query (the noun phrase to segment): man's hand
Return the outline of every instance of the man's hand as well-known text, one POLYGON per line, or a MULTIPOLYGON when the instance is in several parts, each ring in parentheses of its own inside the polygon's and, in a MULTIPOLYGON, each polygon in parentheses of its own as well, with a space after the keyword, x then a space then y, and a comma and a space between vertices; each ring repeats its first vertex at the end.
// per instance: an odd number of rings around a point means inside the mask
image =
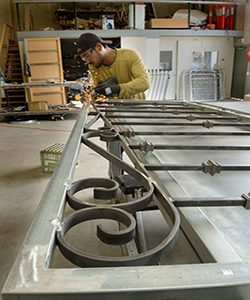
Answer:
POLYGON ((101 83, 103 84, 98 84, 95 88, 95 92, 99 94, 101 94, 107 96, 112 96, 116 94, 119 94, 120 90, 120 86, 118 85, 114 86, 106 83, 101 83))
POLYGON ((113 84, 117 82, 116 78, 115 77, 111 77, 105 81, 98 81, 98 85, 94 88, 96 93, 99 94, 107 96, 111 96, 117 94, 119 94, 120 90, 120 87, 118 85, 114 86, 113 84))

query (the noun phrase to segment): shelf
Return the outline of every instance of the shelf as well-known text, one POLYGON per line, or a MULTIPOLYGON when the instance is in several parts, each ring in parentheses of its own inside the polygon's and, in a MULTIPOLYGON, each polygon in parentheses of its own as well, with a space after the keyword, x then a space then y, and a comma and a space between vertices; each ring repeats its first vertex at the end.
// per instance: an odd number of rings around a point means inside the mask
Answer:
MULTIPOLYGON (((98 10, 76 9, 76 12, 79 13, 117 13, 117 10, 98 10)), ((74 10, 67 10, 63 9, 59 9, 54 12, 56 13, 74 13, 74 10)))
MULTIPOLYGON (((225 2, 221 1, 205 1, 207 2, 201 1, 197 1, 193 0, 189 1, 173 0, 158 0, 154 1, 151 0, 150 3, 168 3, 189 4, 198 4, 207 5, 211 4, 220 5, 225 5, 225 2)), ((23 4, 42 3, 73 3, 73 2, 77 3, 81 3, 84 1, 80 0, 69 1, 67 0, 14 0, 13 3, 16 4, 23 4)), ((227 2, 226 5, 246 5, 246 3, 240 3, 236 1, 234 2, 227 2)), ((132 1, 126 0, 122 1, 122 2, 127 3, 132 3, 132 1)), ((96 3, 96 1, 94 0, 88 0, 88 2, 92 2, 96 3)), ((111 2, 121 2, 120 0, 114 0, 111 2)), ((101 0, 97 2, 108 2, 105 0, 101 0)), ((148 2, 150 1, 145 1, 148 2)))
POLYGON ((149 38, 170 37, 176 36, 177 37, 239 37, 243 37, 243 31, 231 30, 203 30, 181 29, 176 30, 172 29, 158 30, 154 29, 138 30, 134 29, 126 30, 120 30, 76 30, 42 31, 21 31, 17 32, 18 41, 22 41, 26 38, 42 38, 47 37, 54 38, 52 37, 67 38, 77 38, 83 33, 89 32, 90 33, 94 33, 99 36, 104 37, 145 37, 149 38))

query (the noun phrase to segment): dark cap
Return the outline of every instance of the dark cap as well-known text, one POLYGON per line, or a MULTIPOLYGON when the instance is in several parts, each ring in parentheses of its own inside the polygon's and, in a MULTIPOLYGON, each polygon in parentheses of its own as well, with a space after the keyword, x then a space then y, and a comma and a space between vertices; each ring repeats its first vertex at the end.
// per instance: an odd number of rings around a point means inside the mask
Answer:
POLYGON ((77 43, 76 43, 78 48, 81 48, 81 51, 77 52, 80 54, 83 53, 89 49, 90 49, 96 46, 97 43, 106 44, 112 44, 112 41, 108 40, 105 41, 101 39, 101 38, 94 34, 90 33, 87 33, 83 34, 78 38, 77 43))

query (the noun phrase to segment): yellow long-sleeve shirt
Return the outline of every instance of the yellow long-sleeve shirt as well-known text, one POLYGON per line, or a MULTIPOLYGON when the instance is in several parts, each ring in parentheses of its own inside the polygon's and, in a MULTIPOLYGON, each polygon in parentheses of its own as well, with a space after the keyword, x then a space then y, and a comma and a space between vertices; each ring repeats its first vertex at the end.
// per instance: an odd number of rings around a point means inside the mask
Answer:
POLYGON ((115 77, 120 88, 119 98, 130 99, 146 99, 145 92, 150 86, 150 81, 148 73, 146 68, 141 58, 137 52, 133 50, 129 49, 116 49, 116 57, 114 63, 110 66, 106 66, 102 65, 101 67, 97 68, 89 64, 89 69, 91 73, 93 80, 94 85, 97 85, 99 80, 103 80, 104 81, 111 77, 115 77))

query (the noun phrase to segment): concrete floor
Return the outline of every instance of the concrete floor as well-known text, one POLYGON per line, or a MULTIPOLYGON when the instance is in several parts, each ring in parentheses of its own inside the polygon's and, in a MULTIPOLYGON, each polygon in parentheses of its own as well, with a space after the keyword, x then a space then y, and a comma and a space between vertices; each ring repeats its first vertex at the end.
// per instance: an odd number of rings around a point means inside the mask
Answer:
MULTIPOLYGON (((0 236, 1 240, 0 245, 0 264, 1 268, 0 277, 0 290, 2 290, 5 281, 18 253, 24 238, 28 230, 34 214, 45 189, 51 177, 51 174, 42 172, 40 157, 40 150, 54 143, 66 143, 77 118, 77 115, 67 115, 63 121, 53 121, 49 119, 38 120, 38 122, 30 123, 19 122, 13 123, 6 122, 6 119, 0 119, 0 136, 1 144, 0 159, 1 163, 0 174, 0 236)), ((74 180, 89 177, 107 177, 108 163, 99 158, 97 154, 86 148, 82 147, 80 155, 80 162, 79 166, 76 170, 74 180)), ((148 235, 152 237, 152 246, 165 238, 168 229, 162 217, 156 212, 150 212, 146 214, 147 221, 146 230, 148 235)), ((177 245, 164 261, 163 264, 187 263, 177 245)), ((65 262, 59 253, 55 260, 55 265, 60 264, 64 267, 73 267, 70 263, 65 262)))

